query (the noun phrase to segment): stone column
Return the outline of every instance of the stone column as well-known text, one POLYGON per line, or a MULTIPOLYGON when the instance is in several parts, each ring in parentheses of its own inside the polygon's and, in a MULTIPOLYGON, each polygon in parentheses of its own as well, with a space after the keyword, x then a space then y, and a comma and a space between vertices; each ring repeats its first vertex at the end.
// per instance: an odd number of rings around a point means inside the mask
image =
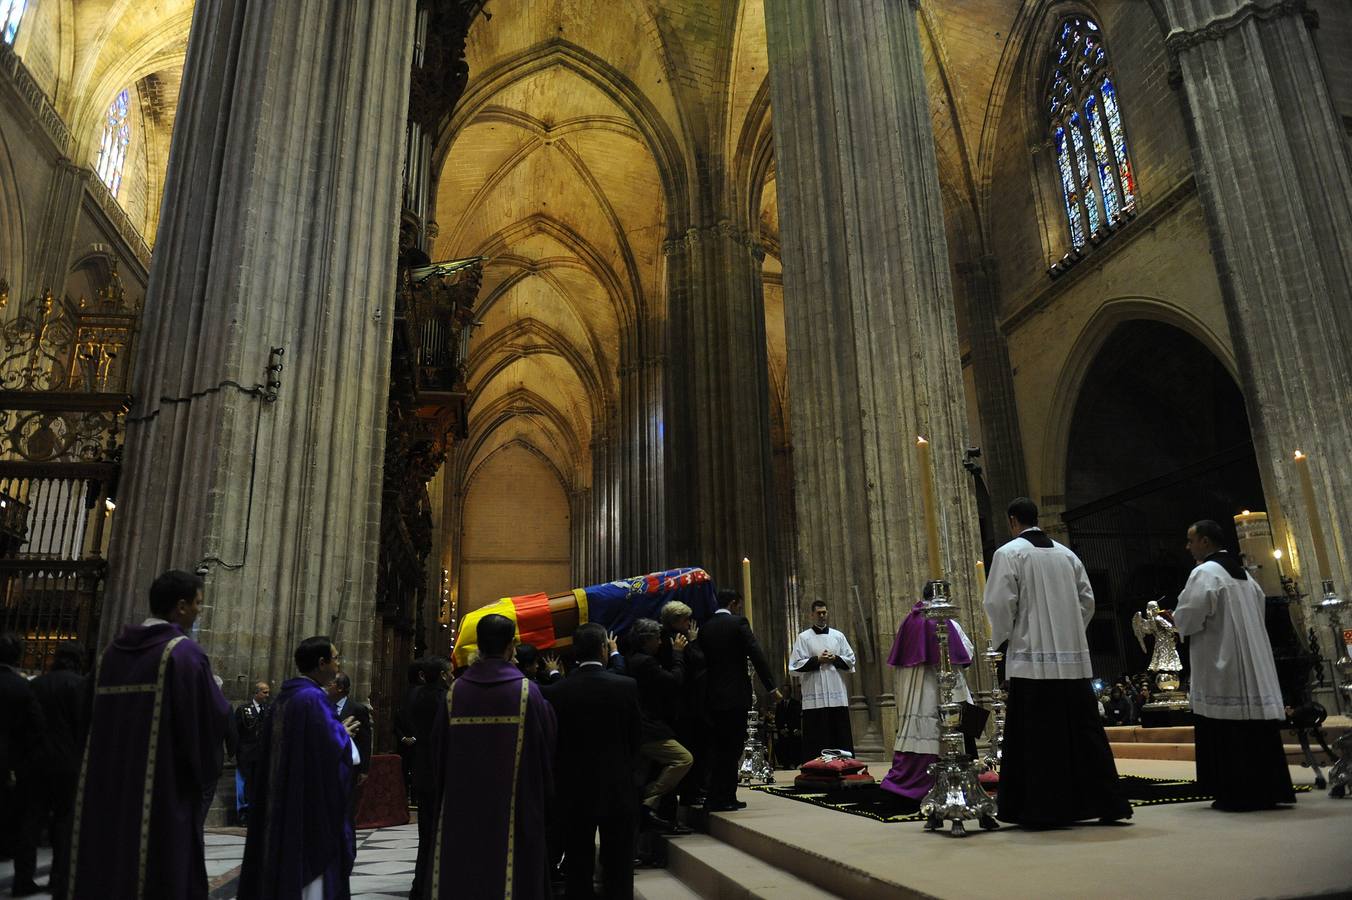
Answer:
POLYGON ((54 163, 50 184, 42 215, 34 262, 26 290, 18 296, 25 298, 39 295, 48 290, 58 297, 63 293, 70 266, 76 229, 85 187, 85 179, 91 176, 90 172, 67 158, 61 158, 54 163))
POLYGON ((1005 510, 1011 500, 1029 492, 1012 374, 1006 341, 998 326, 999 298, 998 267, 994 256, 983 255, 974 263, 959 263, 956 268, 966 295, 971 362, 976 388, 976 398, 981 426, 983 455, 980 459, 990 496, 989 523, 997 545, 1006 538, 1005 510))
POLYGON ((1345 598, 1352 586, 1352 420, 1346 409, 1352 365, 1352 173, 1343 126, 1328 94, 1302 0, 1163 0, 1171 31, 1166 40, 1186 102, 1200 193, 1208 216, 1242 385, 1269 504, 1278 503, 1293 533, 1303 589, 1318 591, 1308 516, 1291 463, 1297 448, 1310 454, 1317 504, 1325 525, 1334 579, 1345 598))
POLYGON ((334 634, 355 682, 369 683, 401 177, 415 1, 399 0, 380 4, 305 2, 259 4, 235 0, 200 0, 195 11, 165 191, 166 196, 148 293, 112 551, 104 635, 145 615, 146 588, 162 568, 208 566, 207 607, 200 621, 200 637, 232 697, 255 678, 279 679, 292 673, 294 646, 310 634, 334 634))
POLYGON ((617 435, 622 453, 621 490, 622 538, 619 555, 620 570, 605 577, 627 577, 661 569, 667 565, 664 552, 665 506, 662 423, 663 419, 664 357, 662 353, 664 333, 661 322, 650 317, 639 322, 632 333, 622 342, 617 435))
POLYGON ((928 569, 915 436, 926 435, 933 447, 944 569, 971 636, 981 645, 987 630, 974 589, 978 526, 968 478, 961 466, 967 423, 934 143, 914 6, 897 0, 786 0, 766 6, 783 259, 799 536, 797 570, 804 599, 819 594, 846 606, 856 584, 873 624, 872 671, 860 673, 875 716, 894 682, 883 663, 901 619, 918 597, 928 569))
POLYGON ((682 239, 667 242, 669 320, 666 417, 667 527, 671 565, 703 565, 721 587, 740 588, 742 558, 752 559, 753 621, 774 670, 780 671, 787 648, 779 621, 786 590, 783 568, 770 529, 775 526, 766 333, 760 271, 765 251, 744 232, 726 221, 687 229, 682 239))

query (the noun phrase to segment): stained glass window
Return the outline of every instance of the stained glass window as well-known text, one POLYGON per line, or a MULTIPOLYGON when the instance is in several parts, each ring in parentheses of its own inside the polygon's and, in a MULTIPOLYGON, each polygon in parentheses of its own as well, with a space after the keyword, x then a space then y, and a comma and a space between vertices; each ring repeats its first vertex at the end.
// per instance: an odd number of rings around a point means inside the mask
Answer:
POLYGON ((1045 106, 1063 193, 1072 248, 1081 249, 1119 225, 1124 217, 1135 213, 1137 190, 1124 133, 1118 93, 1101 31, 1095 22, 1080 15, 1063 20, 1053 37, 1045 106))
POLYGON ((12 45, 16 38, 19 26, 27 4, 27 0, 0 0, 0 37, 6 45, 12 45))
POLYGON ((115 98, 107 110, 102 138, 96 168, 97 173, 115 198, 118 193, 122 180, 124 164, 130 139, 129 104, 129 92, 125 88, 115 98))

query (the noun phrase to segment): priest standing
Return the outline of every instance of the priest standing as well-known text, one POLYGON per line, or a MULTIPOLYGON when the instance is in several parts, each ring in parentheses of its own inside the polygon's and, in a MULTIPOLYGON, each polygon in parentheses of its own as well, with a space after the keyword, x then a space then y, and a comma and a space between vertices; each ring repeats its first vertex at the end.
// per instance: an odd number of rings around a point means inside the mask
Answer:
POLYGON ((1286 714, 1264 621, 1265 599, 1262 589, 1247 573, 1237 557, 1223 548, 1224 535, 1217 521, 1202 520, 1188 528, 1187 547, 1197 564, 1188 578, 1173 616, 1179 633, 1188 637, 1191 668, 1191 704, 1194 717, 1196 778, 1203 790, 1214 795, 1213 808, 1229 811, 1268 809, 1296 801, 1280 733, 1286 714))
POLYGON ((441 795, 439 844, 431 859, 431 896, 440 900, 485 900, 508 897, 518 900, 541 900, 550 896, 546 834, 546 807, 552 792, 552 768, 556 737, 556 715, 539 688, 514 665, 515 623, 506 617, 490 613, 477 622, 478 658, 451 686, 432 732, 441 795))
POLYGON ((353 784, 353 767, 361 760, 351 736, 358 726, 353 716, 340 723, 326 691, 340 671, 340 655, 328 636, 317 636, 304 639, 293 654, 300 675, 285 682, 262 723, 252 808, 238 890, 239 900, 335 900, 349 897, 349 879, 355 857, 355 837, 349 812, 349 799, 353 784))
POLYGON ((818 757, 824 748, 843 749, 853 753, 854 748, 849 715, 849 695, 843 674, 853 672, 856 664, 855 654, 843 633, 829 626, 829 612, 827 602, 819 599, 811 604, 811 626, 797 636, 791 652, 789 667, 792 674, 800 679, 802 702, 802 750, 808 760, 818 757))
POLYGON ((1120 791, 1113 757, 1100 718, 1098 705, 1091 683, 1092 670, 1085 630, 1094 612, 1094 597, 1083 563, 1066 547, 1052 540, 1038 526, 1038 510, 1031 498, 1016 498, 1007 509, 1012 540, 995 551, 984 596, 994 646, 1009 642, 1005 657, 1009 687, 998 808, 999 819, 1029 827, 1053 827, 1091 819, 1109 822, 1132 817, 1131 808, 1120 791))
POLYGON ((189 572, 171 569, 158 577, 149 588, 149 616, 138 626, 125 626, 103 654, 97 666, 90 729, 76 794, 69 885, 72 900, 111 897, 206 899, 208 890, 201 819, 205 791, 219 776, 230 708, 215 681, 207 655, 188 635, 203 603, 203 579, 189 572))
MULTIPOLYGON (((917 801, 923 800, 935 783, 928 767, 937 761, 940 749, 939 678, 940 655, 937 624, 924 615, 924 601, 933 600, 933 583, 927 583, 922 590, 923 601, 916 602, 900 627, 887 663, 896 669, 895 693, 898 722, 892 767, 879 786, 886 791, 917 801)), ((972 698, 962 668, 971 664, 973 645, 956 620, 948 618, 950 659, 955 679, 953 700, 970 703, 972 698)))

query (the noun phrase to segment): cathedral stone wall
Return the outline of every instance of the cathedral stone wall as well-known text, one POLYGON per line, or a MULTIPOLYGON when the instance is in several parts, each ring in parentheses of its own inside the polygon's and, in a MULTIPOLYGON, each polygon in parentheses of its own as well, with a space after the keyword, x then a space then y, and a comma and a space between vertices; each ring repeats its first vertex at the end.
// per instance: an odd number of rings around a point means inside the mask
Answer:
MULTIPOLYGON (((1042 101, 1050 34, 1059 19, 1049 15, 1030 39, 1023 70, 1011 78, 996 153, 989 210, 992 249, 1000 272, 1000 327, 1007 341, 1030 491, 1052 516, 1063 510, 1067 428, 1082 377, 1098 346, 1116 322, 1126 318, 1160 319, 1181 326, 1226 359, 1233 356, 1207 225, 1197 192, 1180 97, 1170 84, 1169 60, 1159 23, 1146 4, 1106 4, 1100 19, 1120 91, 1126 137, 1138 184, 1137 218, 1095 246, 1086 247, 1082 259, 1055 280, 1047 269, 1071 248, 1042 101)), ((969 400, 975 400, 975 388, 969 385, 969 400)))
POLYGON ((484 463, 469 488, 463 522, 464 535, 460 573, 460 615, 506 596, 539 592, 560 593, 578 585, 571 584, 568 498, 554 473, 535 453, 520 446, 508 446, 484 463))
MULTIPOLYGON (((12 297, 22 297, 48 290, 88 296, 102 286, 109 266, 116 262, 124 286, 131 296, 143 295, 148 278, 149 255, 139 234, 87 165, 71 160, 72 140, 63 123, 51 113, 50 101, 42 97, 25 63, 6 54, 6 64, 0 67, 0 208, 0 277, 9 281, 12 297), (93 257, 100 259, 101 275, 90 283, 81 267, 93 257)), ((11 305, 4 315, 13 315, 17 305, 11 305)))

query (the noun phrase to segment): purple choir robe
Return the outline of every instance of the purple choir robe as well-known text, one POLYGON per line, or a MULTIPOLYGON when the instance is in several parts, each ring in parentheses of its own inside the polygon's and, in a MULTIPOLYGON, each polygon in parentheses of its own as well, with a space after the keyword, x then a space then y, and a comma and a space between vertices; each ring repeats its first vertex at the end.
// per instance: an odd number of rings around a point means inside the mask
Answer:
POLYGON ((351 739, 337 717, 324 689, 307 676, 287 680, 266 714, 261 731, 254 794, 238 891, 239 900, 294 900, 314 879, 322 877, 325 900, 343 900, 349 896, 349 880, 355 857, 355 836, 348 807, 353 781, 351 739))
POLYGON ((556 736, 555 712, 540 690, 512 664, 499 658, 478 661, 451 686, 444 705, 438 712, 433 738, 439 763, 440 827, 431 873, 431 896, 444 900, 497 900, 508 896, 519 900, 540 900, 550 897, 546 840, 546 807, 552 792, 552 768, 556 736))
POLYGON ((98 664, 90 729, 79 777, 73 824, 69 892, 70 898, 207 898, 208 890, 201 822, 205 791, 219 778, 230 709, 214 679, 207 654, 176 625, 126 626, 104 652, 98 664))

